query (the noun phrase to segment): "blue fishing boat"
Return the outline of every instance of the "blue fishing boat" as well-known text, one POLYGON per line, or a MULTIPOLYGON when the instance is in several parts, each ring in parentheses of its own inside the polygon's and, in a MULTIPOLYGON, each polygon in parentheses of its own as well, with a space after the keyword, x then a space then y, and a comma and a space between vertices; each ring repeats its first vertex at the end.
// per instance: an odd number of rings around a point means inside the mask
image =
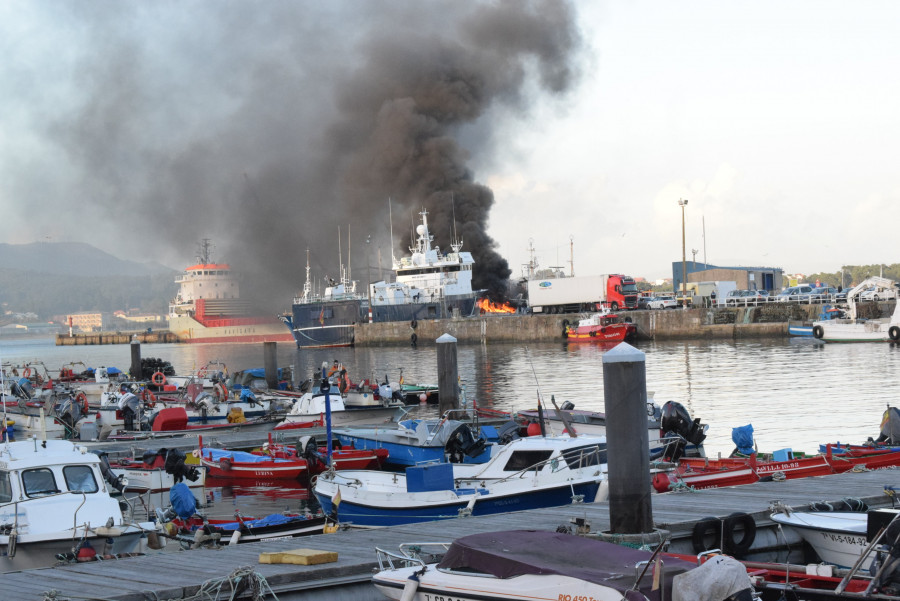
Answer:
POLYGON ((490 460, 482 464, 460 463, 440 463, 407 467, 405 473, 348 470, 320 473, 313 492, 327 515, 335 509, 341 522, 359 526, 380 527, 452 518, 469 515, 483 515, 566 505, 605 499, 608 493, 604 485, 607 477, 605 437, 567 437, 523 437, 496 448, 490 460))

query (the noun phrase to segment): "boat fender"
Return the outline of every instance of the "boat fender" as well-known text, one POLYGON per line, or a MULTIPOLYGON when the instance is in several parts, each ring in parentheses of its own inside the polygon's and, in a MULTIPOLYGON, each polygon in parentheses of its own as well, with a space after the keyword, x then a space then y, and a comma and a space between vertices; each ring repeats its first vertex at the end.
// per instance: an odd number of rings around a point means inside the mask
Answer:
POLYGON ((900 327, 896 326, 891 326, 888 331, 890 339, 894 341, 900 341, 900 327))
POLYGON ((696 523, 692 531, 692 544, 694 552, 699 553, 714 548, 718 548, 722 533, 722 521, 715 517, 710 516, 702 519, 696 523), (707 546, 706 539, 712 534, 712 542, 707 546))
POLYGON ((242 534, 239 530, 235 530, 232 535, 229 541, 229 545, 233 545, 239 543, 242 534))
POLYGON ((591 337, 595 337, 596 335, 596 331, 592 330, 589 332, 589 336, 591 337))
POLYGON ((408 578, 403 589, 400 601, 411 601, 415 598, 419 583, 418 573, 414 571, 408 578))
POLYGON ((157 371, 151 377, 151 381, 154 385, 158 386, 162 386, 166 384, 167 380, 165 375, 161 372, 157 371))
POLYGON ((417 342, 417 337, 416 333, 412 333, 410 337, 411 344, 415 345, 417 342))
POLYGON ((228 398, 228 391, 221 383, 217 382, 214 386, 213 390, 217 401, 226 401, 228 398))
POLYGON ((219 461, 219 466, 221 470, 226 471, 230 471, 231 467, 232 467, 232 463, 230 459, 226 457, 222 457, 219 461))
POLYGON ((814 338, 820 339, 823 337, 824 333, 822 326, 818 325, 815 325, 812 330, 814 338))
POLYGON ((410 324, 410 325, 412 329, 416 329, 417 327, 417 320, 415 319, 413 319, 410 324))
POLYGON ((605 334, 607 329, 606 327, 601 327, 600 332, 602 333, 600 334, 605 334))
POLYGON ((747 513, 739 512, 735 512, 726 517, 723 523, 722 530, 723 545, 726 553, 737 556, 745 555, 750 549, 755 540, 756 530, 756 524, 754 518, 747 513))

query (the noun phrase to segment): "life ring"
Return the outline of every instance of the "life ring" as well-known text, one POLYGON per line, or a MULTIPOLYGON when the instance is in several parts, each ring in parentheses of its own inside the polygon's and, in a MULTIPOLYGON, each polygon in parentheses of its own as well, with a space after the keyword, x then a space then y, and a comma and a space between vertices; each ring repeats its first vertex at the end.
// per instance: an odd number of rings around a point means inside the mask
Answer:
POLYGON ((722 530, 723 544, 725 552, 731 555, 741 556, 747 553, 755 540, 756 530, 756 523, 752 516, 746 513, 740 512, 735 512, 726 517, 723 523, 722 530), (740 538, 736 538, 736 532, 741 532, 740 538))
POLYGON ((417 336, 416 333, 412 333, 410 337, 410 340, 412 344, 416 344, 417 340, 417 336))
POLYGON ((216 397, 217 401, 226 401, 229 395, 227 390, 221 383, 217 382, 213 387, 213 391, 216 397))
POLYGON ((819 325, 815 325, 812 329, 813 336, 818 339, 820 339, 823 337, 824 333, 823 327, 819 325))
POLYGON ((410 324, 411 328, 416 329, 417 327, 417 320, 413 318, 410 324))
POLYGON ((141 399, 146 403, 155 403, 157 399, 152 391, 144 387, 141 394, 141 399))
POLYGON ((154 385, 159 386, 163 386, 167 383, 166 375, 159 371, 154 373, 151 377, 151 381, 154 385))
POLYGON ((32 374, 32 369, 28 367, 26 367, 23 371, 23 377, 28 378, 30 378, 32 374))
POLYGON ((692 531, 692 545, 695 553, 699 553, 717 547, 722 535, 722 521, 715 517, 706 517, 697 522, 692 531), (713 537, 711 545, 706 545, 707 537, 711 535, 713 537))
POLYGON ((891 340, 896 341, 900 341, 900 327, 896 326, 890 326, 888 333, 891 340))
POLYGON ((80 405, 82 411, 86 416, 89 411, 89 405, 88 400, 84 392, 80 392, 76 395, 75 400, 76 404, 80 405))
POLYGON ((209 367, 205 366, 200 368, 197 372, 197 377, 201 378, 205 378, 208 374, 208 368, 209 367))

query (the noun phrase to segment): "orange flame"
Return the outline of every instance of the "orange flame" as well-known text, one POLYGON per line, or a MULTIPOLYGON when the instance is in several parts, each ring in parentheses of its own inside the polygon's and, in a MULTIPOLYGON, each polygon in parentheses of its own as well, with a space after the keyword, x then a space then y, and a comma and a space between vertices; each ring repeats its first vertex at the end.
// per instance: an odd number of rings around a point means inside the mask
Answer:
POLYGON ((501 304, 494 303, 486 298, 479 299, 476 303, 482 314, 489 313, 515 313, 516 309, 507 303, 501 304))

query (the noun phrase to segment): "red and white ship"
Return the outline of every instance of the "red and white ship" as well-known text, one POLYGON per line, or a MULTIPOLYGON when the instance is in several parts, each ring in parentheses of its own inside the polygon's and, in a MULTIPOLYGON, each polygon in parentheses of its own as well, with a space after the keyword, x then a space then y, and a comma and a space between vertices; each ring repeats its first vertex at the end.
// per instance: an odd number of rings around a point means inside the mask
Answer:
POLYGON ((169 330, 178 336, 180 342, 197 343, 245 342, 249 343, 272 342, 294 342, 293 336, 278 317, 254 315, 248 302, 240 300, 239 285, 236 275, 228 264, 213 262, 210 257, 211 243, 205 238, 200 245, 197 264, 190 266, 174 280, 181 288, 169 306, 168 323, 169 330))

